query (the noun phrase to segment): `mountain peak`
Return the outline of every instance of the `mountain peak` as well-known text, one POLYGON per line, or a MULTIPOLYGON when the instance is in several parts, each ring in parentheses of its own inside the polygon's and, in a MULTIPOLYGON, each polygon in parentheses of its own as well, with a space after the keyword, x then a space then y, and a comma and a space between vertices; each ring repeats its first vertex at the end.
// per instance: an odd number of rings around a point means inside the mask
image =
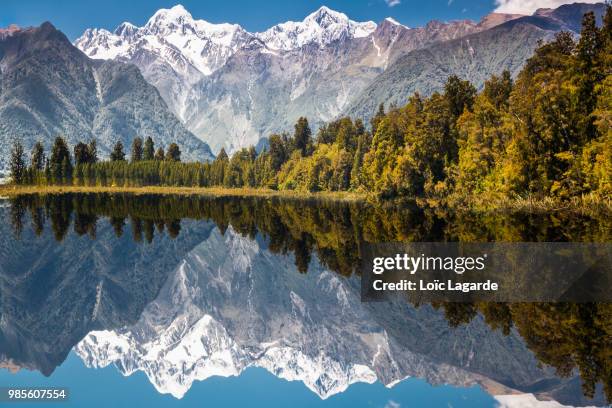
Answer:
POLYGON ((303 21, 299 22, 290 21, 276 25, 261 33, 256 34, 269 48, 279 50, 291 50, 300 48, 305 45, 310 44, 315 44, 320 46, 324 46, 340 39, 366 37, 376 29, 376 25, 373 21, 363 22, 357 22, 350 20, 346 14, 332 10, 326 6, 322 6, 317 10, 307 16, 303 21))
POLYGON ((521 14, 514 14, 493 12, 484 16, 479 23, 479 26, 483 29, 488 29, 502 24, 507 22, 525 16, 521 14))
POLYGON ((170 20, 178 21, 182 19, 193 19, 192 15, 189 12, 183 5, 178 4, 168 9, 163 8, 158 10, 151 18, 152 20, 160 17, 165 19, 170 20))
POLYGON ((135 34, 138 29, 139 28, 129 22, 123 22, 115 29, 114 34, 118 36, 131 36, 135 34))
POLYGON ((324 28, 328 27, 332 24, 345 24, 349 22, 349 18, 346 14, 332 10, 326 6, 322 6, 317 10, 306 17, 304 20, 305 23, 310 22, 314 22, 320 26, 324 28))
POLYGON ((406 26, 398 22, 398 21, 391 17, 387 17, 383 20, 383 24, 386 23, 396 26, 399 26, 405 28, 410 28, 406 26))
POLYGON ((0 39, 5 38, 14 34, 17 32, 21 31, 21 28, 15 24, 11 24, 6 28, 0 28, 0 39))

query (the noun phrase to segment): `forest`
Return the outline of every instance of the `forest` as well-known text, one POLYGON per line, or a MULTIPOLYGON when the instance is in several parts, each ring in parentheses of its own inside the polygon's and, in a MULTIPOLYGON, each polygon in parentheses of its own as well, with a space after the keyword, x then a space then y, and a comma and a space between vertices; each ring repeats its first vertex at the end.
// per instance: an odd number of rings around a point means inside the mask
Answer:
POLYGON ((551 197, 561 200, 587 196, 608 200, 612 191, 612 11, 608 7, 602 26, 598 27, 593 12, 584 15, 580 39, 567 32, 560 32, 553 41, 541 44, 515 79, 507 71, 488 79, 480 93, 470 82, 455 76, 449 77, 442 92, 426 97, 414 93, 403 107, 380 105, 367 126, 362 120, 344 117, 323 125, 314 136, 304 116, 296 122, 293 134, 270 134, 268 147, 259 153, 252 147, 239 150, 230 157, 223 149, 212 162, 181 162, 180 147, 173 143, 156 151, 153 138, 133 138, 129 160, 120 141, 115 145, 108 160, 99 160, 95 141, 77 143, 71 151, 64 138, 57 137, 48 158, 41 142, 35 145, 28 161, 21 143, 14 143, 11 159, 11 173, 14 184, 97 186, 184 186, 195 187, 260 188, 306 192, 343 191, 371 194, 383 199, 408 198, 451 198, 459 201, 468 197, 551 197))

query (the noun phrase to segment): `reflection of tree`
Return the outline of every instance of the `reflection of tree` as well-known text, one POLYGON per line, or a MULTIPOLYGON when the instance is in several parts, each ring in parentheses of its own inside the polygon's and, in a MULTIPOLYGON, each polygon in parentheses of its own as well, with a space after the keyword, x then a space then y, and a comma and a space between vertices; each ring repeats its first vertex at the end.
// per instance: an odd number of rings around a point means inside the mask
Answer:
POLYGON ((10 216, 11 220, 11 224, 13 228, 14 235, 16 239, 20 239, 23 229, 23 218, 25 214, 25 208, 20 206, 11 206, 10 216))
POLYGON ((130 220, 130 222, 132 229, 132 236, 134 241, 137 242, 142 242, 142 221, 140 218, 132 216, 130 220))
POLYGON ((36 236, 40 236, 44 230, 45 218, 43 208, 39 207, 30 207, 30 213, 32 221, 32 228, 36 236))
POLYGON ((181 230, 180 219, 174 219, 172 220, 168 220, 166 223, 168 234, 171 238, 177 238, 181 230))
POLYGON ((123 228, 125 224, 125 218, 123 217, 110 217, 109 221, 112 226, 116 236, 120 238, 123 234, 123 228))
POLYGON ((298 271, 302 273, 307 273, 308 269, 311 259, 311 252, 309 240, 309 236, 302 232, 300 239, 294 240, 293 245, 293 250, 295 257, 295 263, 298 271))
POLYGON ((494 329, 501 329, 505 334, 509 333, 511 327, 515 327, 529 348, 540 362, 554 367, 560 376, 571 376, 576 369, 580 374, 584 394, 592 399, 597 384, 602 382, 607 400, 612 400, 612 303, 515 303, 511 304, 489 303, 466 304, 462 303, 448 303, 441 305, 450 324, 455 325, 467 323, 479 312, 484 316, 486 322, 494 329))
POLYGON ((146 242, 150 244, 153 240, 154 236, 154 222, 151 220, 145 220, 144 223, 143 228, 146 242))
POLYGON ((74 212, 74 229, 79 234, 94 234, 99 217, 108 218, 117 236, 122 236, 126 218, 130 218, 133 240, 151 242, 154 238, 154 224, 160 236, 165 232, 173 239, 180 234, 180 219, 213 220, 223 234, 230 225, 238 233, 253 238, 259 233, 266 237, 271 251, 277 253, 294 253, 299 270, 304 271, 307 267, 311 254, 315 253, 322 263, 331 269, 344 275, 351 275, 360 263, 361 243, 454 241, 471 242, 504 241, 578 241, 607 242, 609 238, 612 221, 573 214, 476 213, 423 208, 410 204, 403 206, 380 206, 332 201, 309 202, 297 200, 242 198, 212 198, 189 196, 171 196, 112 194, 65 194, 40 196, 36 195, 21 196, 14 199, 11 212, 15 232, 22 230, 23 209, 29 208, 34 231, 39 234, 44 227, 44 213, 49 218, 56 238, 60 241, 66 235, 74 212))

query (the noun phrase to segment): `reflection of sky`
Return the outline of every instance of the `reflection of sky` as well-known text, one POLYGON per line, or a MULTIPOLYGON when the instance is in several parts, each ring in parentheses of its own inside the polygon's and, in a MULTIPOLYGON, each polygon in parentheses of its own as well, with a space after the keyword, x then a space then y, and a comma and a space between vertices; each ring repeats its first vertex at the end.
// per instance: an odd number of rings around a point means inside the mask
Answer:
MULTIPOLYGON (((144 374, 140 372, 125 378, 112 366, 97 370, 86 368, 78 357, 71 353, 65 362, 48 379, 37 372, 23 370, 16 374, 12 374, 6 370, 0 370, 0 386, 43 386, 68 387, 70 391, 70 401, 66 403, 52 404, 51 407, 127 407, 263 407, 270 408, 275 407, 308 408, 317 406, 326 407, 371 407, 376 408, 433 407, 474 408, 495 406, 493 398, 477 387, 465 388, 446 386, 432 386, 420 379, 408 379, 389 389, 378 383, 369 385, 362 383, 354 384, 344 393, 322 400, 300 383, 281 380, 261 368, 248 369, 239 377, 224 378, 216 377, 195 383, 183 399, 178 400, 169 395, 158 394, 144 374)), ((13 405, 20 408, 50 406, 41 403, 32 404, 18 403, 13 405)), ((12 404, 1 404, 6 407, 12 404)))

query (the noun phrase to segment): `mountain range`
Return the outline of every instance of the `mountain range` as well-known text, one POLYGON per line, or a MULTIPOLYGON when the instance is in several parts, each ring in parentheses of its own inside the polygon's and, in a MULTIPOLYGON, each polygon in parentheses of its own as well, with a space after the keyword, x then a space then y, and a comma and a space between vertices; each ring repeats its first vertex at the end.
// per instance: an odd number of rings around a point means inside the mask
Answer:
POLYGON ((299 22, 284 22, 258 33, 250 33, 237 24, 214 24, 196 19, 181 5, 157 11, 142 28, 124 22, 112 33, 103 29, 88 29, 73 44, 49 22, 35 28, 10 27, 0 30, 0 170, 7 169, 10 149, 15 140, 20 140, 27 152, 38 139, 49 149, 57 135, 65 135, 70 145, 96 137, 101 155, 106 157, 117 140, 122 141, 127 151, 134 137, 152 137, 162 148, 173 142, 179 143, 185 160, 209 160, 224 147, 230 153, 250 145, 263 146, 270 133, 290 131, 298 117, 307 116, 314 130, 323 123, 345 115, 369 119, 378 104, 401 105, 416 91, 426 95, 441 90, 448 76, 455 74, 470 80, 479 88, 490 75, 508 69, 515 75, 540 41, 549 39, 562 29, 578 33, 583 13, 593 10, 600 20, 605 10, 605 4, 572 4, 553 9, 542 9, 530 16, 491 13, 477 23, 467 20, 446 22, 432 21, 423 27, 409 28, 390 18, 378 23, 353 21, 344 14, 323 6, 299 22))
POLYGON ((106 156, 117 141, 121 140, 128 151, 132 138, 152 136, 159 146, 166 146, 172 142, 177 142, 183 150, 184 157, 188 159, 209 159, 213 157, 206 143, 195 137, 171 112, 155 87, 145 80, 136 66, 114 61, 93 61, 72 45, 66 36, 47 22, 37 28, 21 29, 14 27, 0 32, 0 169, 6 168, 10 150, 14 140, 20 140, 27 153, 36 141, 42 141, 48 152, 56 136, 63 135, 71 145, 96 137, 100 156, 106 156))
POLYGON ((379 103, 402 104, 415 91, 427 94, 440 90, 449 75, 455 74, 470 80, 479 88, 490 75, 507 69, 516 75, 540 40, 548 40, 562 29, 578 33, 583 13, 592 9, 600 18, 606 8, 603 4, 567 4, 556 9, 541 9, 531 16, 492 13, 478 22, 466 20, 446 22, 432 21, 423 27, 409 28, 390 18, 379 22, 355 22, 342 13, 322 7, 299 22, 282 23, 258 33, 250 33, 237 24, 215 24, 196 19, 182 6, 158 10, 142 28, 124 22, 113 32, 102 29, 88 29, 73 43, 91 58, 132 63, 139 67, 144 77, 157 88, 169 107, 187 128, 217 152, 223 147, 230 152, 257 143, 274 132, 290 131, 297 118, 306 115, 314 127, 345 114, 368 119, 379 103))

